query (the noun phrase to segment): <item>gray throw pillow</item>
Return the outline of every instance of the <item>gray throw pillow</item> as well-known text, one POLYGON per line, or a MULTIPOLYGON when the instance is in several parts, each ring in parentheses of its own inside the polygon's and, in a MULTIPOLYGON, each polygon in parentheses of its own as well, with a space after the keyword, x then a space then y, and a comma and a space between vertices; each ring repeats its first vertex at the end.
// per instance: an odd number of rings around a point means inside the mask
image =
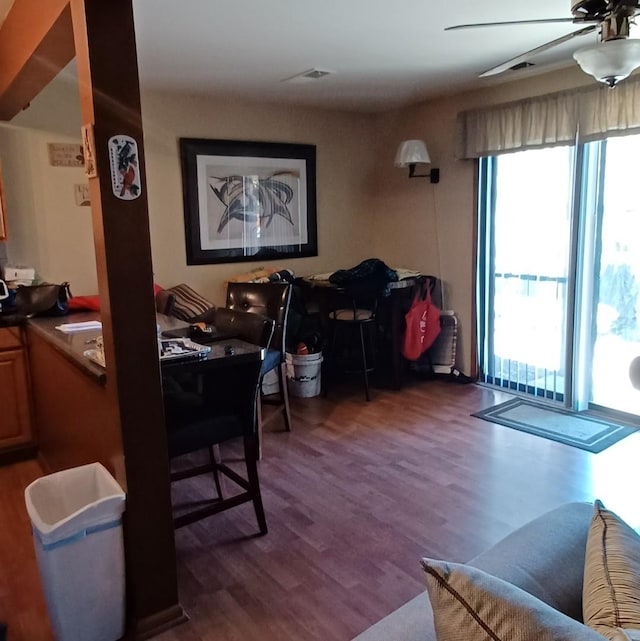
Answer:
POLYGON ((437 641, 603 641, 604 637, 581 623, 561 613, 530 594, 511 584, 470 566, 423 558, 422 563, 427 579, 427 588, 433 611, 437 641))

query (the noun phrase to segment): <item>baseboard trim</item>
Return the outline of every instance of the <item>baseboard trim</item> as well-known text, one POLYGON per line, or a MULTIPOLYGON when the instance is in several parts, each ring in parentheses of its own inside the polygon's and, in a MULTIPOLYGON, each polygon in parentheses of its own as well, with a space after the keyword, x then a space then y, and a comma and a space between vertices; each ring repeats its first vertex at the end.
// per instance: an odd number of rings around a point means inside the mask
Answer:
POLYGON ((37 446, 33 444, 28 444, 8 449, 0 452, 0 466, 7 465, 31 459, 35 459, 37 454, 37 446))
POLYGON ((38 450, 37 459, 43 471, 43 474, 49 474, 53 472, 53 471, 47 460, 43 454, 42 451, 38 450))
POLYGON ((126 641, 142 641, 156 636, 169 629, 188 621, 189 617, 179 603, 160 612, 136 621, 125 637, 126 641))

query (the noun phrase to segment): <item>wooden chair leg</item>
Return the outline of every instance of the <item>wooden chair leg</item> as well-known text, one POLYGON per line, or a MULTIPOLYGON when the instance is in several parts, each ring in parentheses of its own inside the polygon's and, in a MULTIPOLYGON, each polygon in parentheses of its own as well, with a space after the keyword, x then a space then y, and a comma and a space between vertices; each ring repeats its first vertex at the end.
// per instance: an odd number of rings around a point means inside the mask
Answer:
POLYGON ((262 448, 263 430, 262 395, 259 387, 256 399, 256 412, 257 434, 257 442, 255 455, 257 460, 262 460, 262 448))
POLYGON ((281 399, 283 407, 284 422, 286 431, 291 431, 291 422, 290 407, 288 391, 288 387, 286 373, 286 363, 283 363, 277 368, 277 372, 281 399))
POLYGON ((324 396, 327 397, 328 395, 330 379, 335 378, 337 369, 336 358, 337 351, 336 347, 338 338, 338 326, 336 322, 334 322, 329 325, 331 329, 331 339, 325 363, 323 363, 324 368, 323 385, 324 396))
POLYGON ((217 493, 219 499, 223 499, 223 495, 219 476, 218 465, 220 461, 219 450, 219 445, 209 446, 209 454, 210 460, 212 467, 212 471, 215 485, 217 493))
POLYGON ((245 457, 248 481, 253 504, 261 535, 267 534, 268 529, 261 496, 257 466, 258 450, 258 441, 255 435, 246 435, 244 439, 245 457))

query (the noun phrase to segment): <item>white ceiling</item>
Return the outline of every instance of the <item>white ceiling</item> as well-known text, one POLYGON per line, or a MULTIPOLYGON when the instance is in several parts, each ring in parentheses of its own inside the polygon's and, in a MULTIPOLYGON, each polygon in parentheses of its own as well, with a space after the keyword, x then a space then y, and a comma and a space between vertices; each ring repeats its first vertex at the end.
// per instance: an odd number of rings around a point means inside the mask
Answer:
MULTIPOLYGON (((597 33, 586 35, 549 51, 535 59, 536 67, 480 80, 477 74, 517 55, 578 28, 572 23, 504 26, 445 32, 444 28, 455 24, 507 20, 570 17, 572 0, 456 0, 448 3, 429 0, 210 0, 133 0, 141 84, 145 88, 207 94, 228 94, 250 98, 365 111, 379 110, 473 87, 482 87, 574 64, 570 54, 576 49, 597 42, 597 33), (327 69, 335 73, 319 80, 293 83, 282 80, 313 68, 327 69)), ((14 1, 0 0, 0 22, 14 1)), ((114 30, 114 47, 118 36, 114 30)))
MULTIPOLYGON (((493 80, 476 78, 481 71, 580 27, 570 23, 499 27, 447 32, 443 29, 454 24, 506 20, 570 17, 571 0, 457 0, 448 3, 431 0, 315 0, 134 0, 134 8, 141 82, 144 87, 203 93, 227 93, 263 99, 359 110, 376 110, 470 87, 486 86, 542 71, 540 66, 518 72, 508 72, 493 80), (285 84, 285 79, 312 68, 328 69, 336 73, 320 80, 285 84)), ((571 52, 577 48, 597 42, 597 34, 589 34, 539 57, 539 63, 555 67, 572 65, 571 52)))

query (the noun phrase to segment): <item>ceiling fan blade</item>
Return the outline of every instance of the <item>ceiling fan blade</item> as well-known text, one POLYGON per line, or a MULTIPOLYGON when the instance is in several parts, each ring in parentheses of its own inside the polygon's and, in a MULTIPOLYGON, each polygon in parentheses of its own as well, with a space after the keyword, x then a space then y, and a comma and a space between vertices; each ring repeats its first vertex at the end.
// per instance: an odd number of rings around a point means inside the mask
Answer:
POLYGON ((476 23, 456 25, 444 28, 445 31, 457 30, 481 27, 506 26, 511 25, 536 24, 563 23, 574 22, 574 18, 571 17, 567 18, 561 18, 539 19, 525 20, 509 21, 482 23, 476 23))
POLYGON ((503 72, 520 63, 526 62, 532 57, 570 40, 576 37, 590 33, 597 29, 597 25, 590 25, 553 40, 526 52, 488 70, 480 74, 479 77, 486 77, 496 75, 503 72))

